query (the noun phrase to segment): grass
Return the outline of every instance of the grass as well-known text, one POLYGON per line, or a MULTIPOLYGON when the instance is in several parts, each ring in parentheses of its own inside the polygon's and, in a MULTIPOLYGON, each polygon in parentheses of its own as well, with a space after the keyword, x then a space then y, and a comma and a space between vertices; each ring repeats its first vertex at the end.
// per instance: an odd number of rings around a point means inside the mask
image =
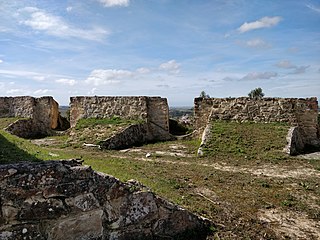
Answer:
MULTIPOLYGON (((197 214, 208 218, 215 223, 214 229, 216 239, 280 239, 271 226, 260 221, 257 216, 260 211, 270 209, 307 214, 311 220, 320 221, 320 196, 319 177, 309 176, 308 171, 320 172, 320 160, 308 160, 286 156, 282 151, 288 126, 281 124, 264 124, 221 122, 214 122, 212 131, 213 137, 206 150, 209 155, 199 158, 195 155, 200 142, 196 140, 164 142, 145 145, 127 152, 119 151, 104 151, 79 147, 75 149, 70 145, 64 145, 67 140, 66 136, 49 137, 59 143, 48 146, 36 146, 29 140, 24 140, 0 130, 0 144, 1 148, 0 163, 19 161, 25 159, 34 161, 56 159, 80 158, 84 160, 84 164, 89 165, 94 169, 114 176, 124 181, 135 179, 149 187, 156 193, 165 198, 176 203, 197 214), (257 169, 279 173, 292 170, 307 169, 307 173, 301 176, 275 177, 265 174, 254 174, 257 169), (173 153, 185 153, 186 157, 156 154, 159 151, 173 153), (151 153, 151 157, 146 159, 146 153, 151 153), (58 155, 53 157, 51 153, 58 155)), ((89 127, 85 127, 80 132, 86 131, 89 127)))
POLYGON ((10 118, 0 118, 0 129, 3 129, 10 125, 12 123, 16 121, 17 120, 24 119, 22 118, 18 118, 12 117, 10 118))
POLYGON ((130 125, 143 123, 143 120, 131 119, 125 119, 115 116, 111 118, 102 118, 104 119, 94 118, 80 119, 74 129, 71 130, 70 138, 67 142, 74 147, 78 148, 82 146, 83 143, 99 144, 99 142, 104 140, 124 129, 130 125))
POLYGON ((288 131, 289 127, 287 124, 281 123, 263 123, 243 122, 243 123, 220 121, 213 121, 211 132, 212 137, 204 149, 205 153, 212 158, 219 160, 228 158, 232 158, 234 160, 244 159, 249 160, 275 161, 288 159, 288 156, 284 153, 282 151, 287 142, 285 137, 288 131))
MULTIPOLYGON (((34 161, 38 162, 39 161, 46 160, 67 159, 73 156, 65 154, 61 151, 57 152, 57 151, 50 149, 46 149, 41 147, 34 144, 29 140, 23 139, 13 135, 3 130, 0 130, 0 164, 4 164, 25 161, 34 161)), ((10 124, 21 118, 0 118, 0 128, 2 129, 6 127, 10 124)))
POLYGON ((116 125, 115 126, 119 125, 123 126, 124 125, 128 125, 142 123, 143 121, 144 120, 125 119, 121 118, 117 116, 115 116, 111 118, 100 118, 102 119, 96 118, 92 118, 80 119, 77 123, 75 129, 77 130, 81 130, 87 128, 92 128, 99 125, 102 126, 116 125))

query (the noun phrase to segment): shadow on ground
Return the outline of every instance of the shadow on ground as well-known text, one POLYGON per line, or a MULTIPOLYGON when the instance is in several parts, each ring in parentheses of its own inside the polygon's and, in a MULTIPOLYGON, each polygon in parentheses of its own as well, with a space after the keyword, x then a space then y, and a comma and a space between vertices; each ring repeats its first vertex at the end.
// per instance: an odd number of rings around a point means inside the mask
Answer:
POLYGON ((0 133, 0 164, 4 164, 21 162, 24 161, 33 162, 37 161, 37 162, 41 161, 41 160, 34 156, 19 148, 13 143, 9 141, 0 133))

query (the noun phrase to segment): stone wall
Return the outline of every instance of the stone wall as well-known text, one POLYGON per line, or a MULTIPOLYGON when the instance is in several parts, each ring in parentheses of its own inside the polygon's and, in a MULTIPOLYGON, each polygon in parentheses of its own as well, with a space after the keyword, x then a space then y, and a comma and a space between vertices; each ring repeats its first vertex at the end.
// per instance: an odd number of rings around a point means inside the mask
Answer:
POLYGON ((206 239, 210 223, 177 206, 157 196, 145 187, 134 181, 123 183, 114 177, 93 171, 90 167, 81 165, 80 161, 73 160, 69 161, 48 161, 41 163, 24 163, 4 165, 0 165, 0 239, 13 240, 23 239, 46 240, 55 240, 68 239, 72 240, 107 239, 130 240, 139 239, 206 239))
POLYGON ((105 96, 83 97, 79 96, 70 98, 70 121, 71 127, 75 126, 78 120, 85 118, 111 118, 115 116, 118 116, 125 119, 130 119, 143 120, 147 125, 148 136, 152 136, 150 140, 165 140, 170 139, 169 135, 169 112, 166 98, 141 96, 137 97, 111 97, 105 96))
POLYGON ((50 134, 51 130, 58 127, 59 117, 58 103, 51 97, 46 97, 36 98, 28 96, 22 96, 20 97, 0 97, 0 118, 9 117, 14 117, 27 118, 28 120, 19 121, 15 123, 8 127, 8 131, 12 133, 21 137, 33 137, 39 135, 46 135, 50 134))
POLYGON ((246 121, 265 122, 288 122, 292 127, 296 127, 295 133, 299 132, 300 143, 302 141, 304 146, 308 145, 315 146, 319 146, 318 117, 318 105, 317 98, 308 98, 304 99, 300 98, 263 98, 258 100, 254 100, 246 97, 240 98, 195 98, 194 102, 195 110, 195 126, 199 134, 200 135, 209 121, 217 119, 224 120, 246 121))

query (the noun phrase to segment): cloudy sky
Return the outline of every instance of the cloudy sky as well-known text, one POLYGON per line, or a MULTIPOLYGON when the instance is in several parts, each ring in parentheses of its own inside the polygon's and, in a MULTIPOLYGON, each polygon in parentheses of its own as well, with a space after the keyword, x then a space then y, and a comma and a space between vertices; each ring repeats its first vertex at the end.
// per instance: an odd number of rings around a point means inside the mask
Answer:
POLYGON ((299 97, 320 96, 320 0, 116 0, 0 0, 0 96, 30 95, 35 96, 51 95, 62 105, 68 105, 70 96, 83 95, 122 95, 131 96, 142 95, 167 97, 171 106, 192 106, 194 97, 198 96, 203 89, 212 97, 246 96, 253 88, 261 87, 267 96, 280 97, 299 97))

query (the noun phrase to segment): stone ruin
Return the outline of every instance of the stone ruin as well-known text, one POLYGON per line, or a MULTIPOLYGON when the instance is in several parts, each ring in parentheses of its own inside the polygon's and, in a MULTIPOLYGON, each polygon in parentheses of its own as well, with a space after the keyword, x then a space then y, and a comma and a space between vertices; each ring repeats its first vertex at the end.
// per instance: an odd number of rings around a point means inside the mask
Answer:
POLYGON ((0 97, 0 118, 7 118, 12 117, 23 118, 15 122, 8 126, 6 130, 11 133, 20 137, 27 138, 31 138, 50 135, 52 134, 52 130, 64 128, 68 128, 66 126, 65 120, 60 116, 58 103, 51 97, 46 97, 36 98, 28 96, 23 96, 19 97, 0 97))
MULTIPOLYGON (((318 103, 316 98, 264 98, 256 100, 245 97, 241 98, 195 98, 194 103, 195 122, 194 126, 199 136, 203 133, 204 139, 209 130, 204 131, 209 123, 215 119, 240 121, 271 122, 288 122, 291 127, 288 134, 286 152, 293 155, 302 152, 309 147, 320 147, 319 139, 320 133, 318 123, 318 103)), ((133 119, 141 121, 141 123, 130 126, 107 139, 101 142, 101 149, 116 149, 125 148, 149 142, 170 140, 174 139, 169 130, 169 112, 166 98, 141 96, 137 97, 120 97, 94 96, 88 97, 78 96, 70 98, 70 125, 74 128, 79 120, 85 118, 110 118, 117 116, 126 119, 133 119)), ((26 118, 19 120, 7 127, 7 131, 20 137, 29 138, 51 135, 54 129, 66 130, 68 123, 59 115, 58 103, 51 97, 36 98, 26 96, 22 97, 0 97, 0 117, 17 117, 26 118)))
POLYGON ((212 120, 229 120, 242 122, 243 121, 250 121, 267 123, 272 122, 287 122, 291 127, 288 133, 287 140, 288 144, 285 148, 285 151, 289 154, 294 155, 302 152, 307 148, 320 148, 320 134, 318 122, 318 103, 316 97, 303 99, 301 98, 265 98, 254 100, 247 97, 242 97, 240 98, 195 98, 194 102, 195 122, 195 128, 198 132, 198 136, 202 135, 202 146, 205 145, 209 132, 212 120))
POLYGON ((79 96, 70 98, 70 121, 71 127, 75 127, 77 122, 81 119, 88 118, 110 118, 117 116, 126 119, 132 119, 142 121, 138 124, 132 125, 122 131, 100 143, 101 149, 119 149, 141 144, 148 142, 172 140, 173 136, 169 132, 169 110, 166 98, 141 96, 137 97, 117 97, 99 96, 87 97, 79 96))
MULTIPOLYGON (((134 181, 123 183, 111 176, 93 171, 90 167, 84 166, 77 160, 69 161, 49 161, 38 163, 19 163, 0 166, 0 239, 12 240, 17 239, 127 239, 206 239, 210 225, 208 221, 200 218, 185 210, 157 196, 145 187, 134 181)), ((195 128, 205 136, 211 121, 216 119, 240 121, 271 122, 286 122, 290 124, 287 152, 292 155, 298 153, 309 145, 319 147, 318 104, 316 98, 299 99, 295 98, 265 98, 258 100, 252 100, 248 98, 195 98, 195 128)), ((170 139, 167 99, 158 97, 71 97, 70 118, 72 128, 80 118, 109 118, 115 116, 128 119, 137 119, 143 122, 130 127, 116 136, 105 141, 105 148, 115 145, 120 145, 133 138, 134 142, 170 139)), ((14 123, 6 129, 12 133, 22 137, 32 137, 51 134, 52 130, 62 126, 57 104, 52 97, 33 98, 29 97, 1 97, 0 102, 0 117, 16 117, 25 118, 14 123)))
POLYGON ((98 240, 107 239, 118 240, 153 239, 206 239, 210 225, 209 221, 201 218, 157 196, 145 187, 134 181, 123 183, 109 175, 93 171, 90 167, 84 166, 77 160, 69 161, 47 161, 39 163, 24 163, 0 165, 0 239, 7 240, 31 239, 36 240, 60 240, 64 239, 75 240, 98 240))

